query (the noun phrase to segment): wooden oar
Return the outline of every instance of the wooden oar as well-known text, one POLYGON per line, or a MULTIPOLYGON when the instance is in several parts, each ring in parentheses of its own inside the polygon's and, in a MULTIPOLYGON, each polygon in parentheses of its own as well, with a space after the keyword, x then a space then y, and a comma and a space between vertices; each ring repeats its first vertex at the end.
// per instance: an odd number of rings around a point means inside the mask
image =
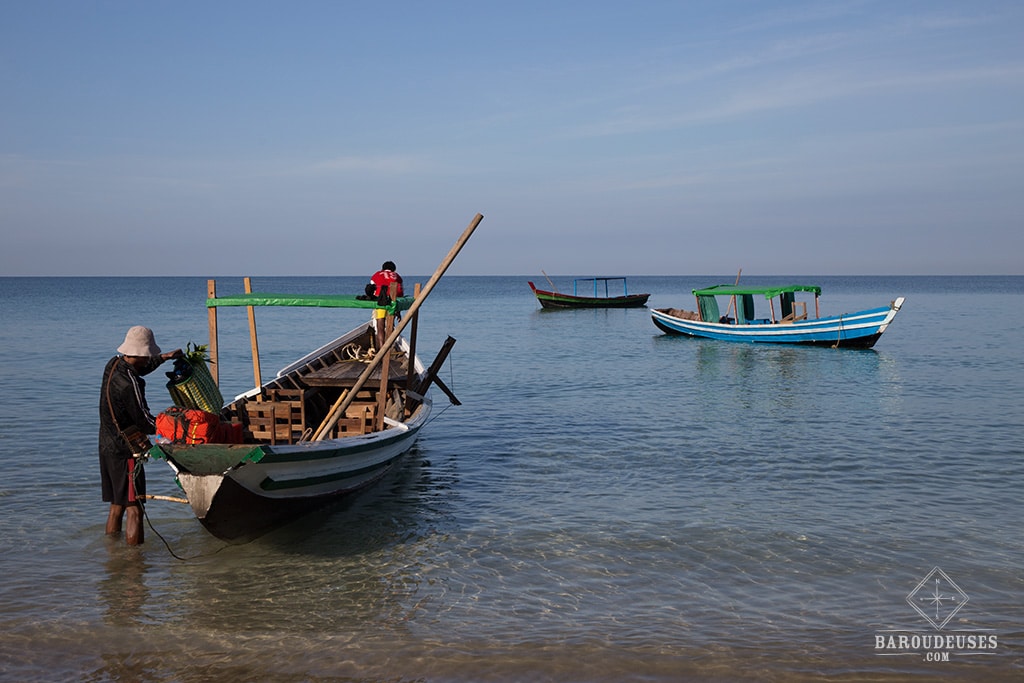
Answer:
POLYGON ((188 500, 184 498, 161 495, 147 494, 143 497, 150 500, 157 500, 180 503, 189 504, 188 500))
POLYGON ((557 287, 555 285, 543 269, 541 271, 543 275, 544 275, 552 289, 553 292, 558 293, 557 287))
MULTIPOLYGON (((416 312, 446 271, 484 217, 478 213, 464 231, 437 269, 401 320, 400 324, 396 326, 359 377, 352 388, 341 395, 332 407, 327 416, 312 437, 315 441, 324 440, 352 402, 373 371, 390 351, 407 324, 414 318, 416 312)), ((413 363, 414 359, 410 357, 409 362, 413 363)))

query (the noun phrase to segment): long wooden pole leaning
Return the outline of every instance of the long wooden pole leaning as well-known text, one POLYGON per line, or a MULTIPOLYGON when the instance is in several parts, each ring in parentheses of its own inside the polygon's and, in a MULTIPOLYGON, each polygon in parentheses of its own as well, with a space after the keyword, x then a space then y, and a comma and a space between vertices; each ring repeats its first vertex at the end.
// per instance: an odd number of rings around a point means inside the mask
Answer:
POLYGON ((404 329, 415 316, 415 314, 454 260, 484 217, 478 213, 470 223, 453 246, 423 289, 420 296, 416 298, 400 322, 388 336, 384 343, 356 381, 352 388, 342 394, 332 407, 327 416, 311 438, 317 441, 325 439, 374 370, 395 343, 404 329))

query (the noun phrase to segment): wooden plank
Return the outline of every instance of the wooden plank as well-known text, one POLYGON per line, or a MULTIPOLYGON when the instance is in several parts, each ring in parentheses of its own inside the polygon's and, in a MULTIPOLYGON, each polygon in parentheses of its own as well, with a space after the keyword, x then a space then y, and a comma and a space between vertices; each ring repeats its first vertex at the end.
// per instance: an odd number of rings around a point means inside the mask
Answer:
MULTIPOLYGON (((353 387, 368 364, 354 360, 346 360, 311 372, 302 376, 302 380, 310 386, 348 388, 353 387)), ((405 379, 404 363, 390 363, 388 370, 389 384, 405 379)), ((368 379, 379 381, 382 375, 380 364, 371 373, 368 379)))

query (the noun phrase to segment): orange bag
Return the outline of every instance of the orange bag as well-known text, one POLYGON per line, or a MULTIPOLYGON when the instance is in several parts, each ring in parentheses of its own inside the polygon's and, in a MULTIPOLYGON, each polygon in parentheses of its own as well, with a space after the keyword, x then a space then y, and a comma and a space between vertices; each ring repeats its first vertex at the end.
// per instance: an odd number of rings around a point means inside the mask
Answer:
POLYGON ((156 419, 157 435, 158 439, 165 439, 175 443, 194 444, 199 444, 223 442, 220 419, 218 415, 197 409, 186 408, 174 406, 159 414, 156 419))

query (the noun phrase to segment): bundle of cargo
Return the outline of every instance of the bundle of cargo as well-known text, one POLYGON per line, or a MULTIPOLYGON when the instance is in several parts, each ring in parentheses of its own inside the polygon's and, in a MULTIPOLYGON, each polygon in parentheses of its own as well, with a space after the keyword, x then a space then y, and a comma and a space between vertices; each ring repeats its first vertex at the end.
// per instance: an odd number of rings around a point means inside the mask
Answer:
POLYGON ((156 442, 161 443, 188 444, 205 444, 209 443, 236 444, 243 442, 243 427, 242 423, 222 421, 219 415, 198 409, 174 406, 165 410, 156 417, 156 442))
POLYGON ((219 413, 224 405, 223 397, 206 364, 211 361, 207 353, 207 345, 194 345, 189 341, 185 355, 175 360, 173 370, 166 373, 169 379, 167 387, 174 405, 185 408, 197 409, 211 413, 219 413))

